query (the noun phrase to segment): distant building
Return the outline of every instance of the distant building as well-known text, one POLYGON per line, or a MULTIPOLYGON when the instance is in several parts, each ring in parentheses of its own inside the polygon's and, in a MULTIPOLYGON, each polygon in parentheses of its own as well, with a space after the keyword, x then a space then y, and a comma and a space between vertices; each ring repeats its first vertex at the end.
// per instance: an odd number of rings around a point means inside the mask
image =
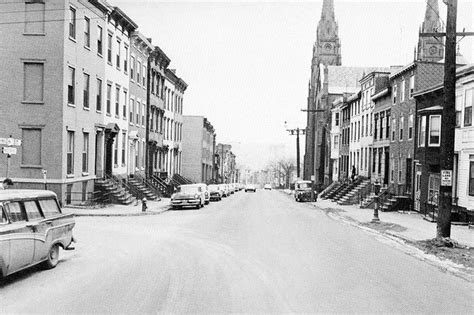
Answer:
POLYGON ((204 116, 191 116, 183 115, 182 156, 182 171, 181 175, 194 181, 206 183, 213 182, 216 180, 213 176, 213 164, 216 147, 215 138, 216 136, 214 128, 210 122, 204 116))
POLYGON ((216 155, 218 155, 220 163, 219 167, 219 171, 217 179, 219 183, 229 183, 236 182, 237 177, 236 162, 236 155, 232 151, 232 146, 228 144, 223 144, 219 143, 217 146, 216 155))

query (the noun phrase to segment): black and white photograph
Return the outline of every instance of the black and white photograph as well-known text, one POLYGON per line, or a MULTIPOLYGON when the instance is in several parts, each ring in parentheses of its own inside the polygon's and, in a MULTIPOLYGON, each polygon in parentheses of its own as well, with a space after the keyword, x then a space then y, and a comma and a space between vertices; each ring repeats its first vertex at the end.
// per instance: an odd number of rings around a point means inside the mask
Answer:
POLYGON ((0 0, 0 314, 474 314, 474 4, 473 0, 0 0))

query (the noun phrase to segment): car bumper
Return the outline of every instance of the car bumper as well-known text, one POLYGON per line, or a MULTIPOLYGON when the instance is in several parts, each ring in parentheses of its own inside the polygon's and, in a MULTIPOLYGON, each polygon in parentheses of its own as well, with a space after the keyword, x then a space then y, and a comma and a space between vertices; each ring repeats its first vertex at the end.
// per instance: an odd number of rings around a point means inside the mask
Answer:
POLYGON ((181 207, 192 206, 196 206, 200 204, 200 200, 198 199, 184 199, 182 200, 173 200, 171 201, 171 205, 174 207, 181 207))

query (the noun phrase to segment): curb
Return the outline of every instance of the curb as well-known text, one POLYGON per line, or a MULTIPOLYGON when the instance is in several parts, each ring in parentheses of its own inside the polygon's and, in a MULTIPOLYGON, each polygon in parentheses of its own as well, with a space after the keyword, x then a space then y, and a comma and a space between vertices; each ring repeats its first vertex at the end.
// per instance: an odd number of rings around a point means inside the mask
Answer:
POLYGON ((412 244, 416 243, 416 241, 395 232, 387 231, 382 232, 372 228, 361 225, 363 223, 354 219, 352 221, 337 213, 326 212, 324 208, 320 208, 314 204, 310 204, 315 208, 324 212, 330 218, 344 223, 345 224, 358 228, 366 232, 385 239, 395 245, 399 249, 406 253, 430 264, 446 272, 470 282, 474 282, 474 275, 468 272, 466 272, 464 266, 457 264, 450 260, 442 260, 435 255, 426 253, 424 251, 412 244))
POLYGON ((166 206, 157 211, 142 212, 126 213, 109 213, 111 214, 105 213, 101 214, 95 213, 79 213, 69 212, 72 214, 76 217, 124 217, 143 216, 158 215, 170 210, 172 208, 168 206, 166 206))

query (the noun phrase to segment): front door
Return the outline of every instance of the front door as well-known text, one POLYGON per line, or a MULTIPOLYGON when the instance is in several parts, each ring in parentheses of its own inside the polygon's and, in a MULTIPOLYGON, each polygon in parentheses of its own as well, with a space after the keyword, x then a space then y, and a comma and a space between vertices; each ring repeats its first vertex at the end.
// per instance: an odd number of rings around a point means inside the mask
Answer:
POLYGON ((415 181, 414 200, 414 207, 415 211, 419 212, 420 210, 421 188, 420 190, 421 184, 421 173, 422 175, 421 169, 421 165, 418 165, 418 163, 415 167, 415 181))
POLYGON ((389 152, 386 148, 384 158, 384 184, 385 186, 388 185, 389 181, 390 160, 389 152))

